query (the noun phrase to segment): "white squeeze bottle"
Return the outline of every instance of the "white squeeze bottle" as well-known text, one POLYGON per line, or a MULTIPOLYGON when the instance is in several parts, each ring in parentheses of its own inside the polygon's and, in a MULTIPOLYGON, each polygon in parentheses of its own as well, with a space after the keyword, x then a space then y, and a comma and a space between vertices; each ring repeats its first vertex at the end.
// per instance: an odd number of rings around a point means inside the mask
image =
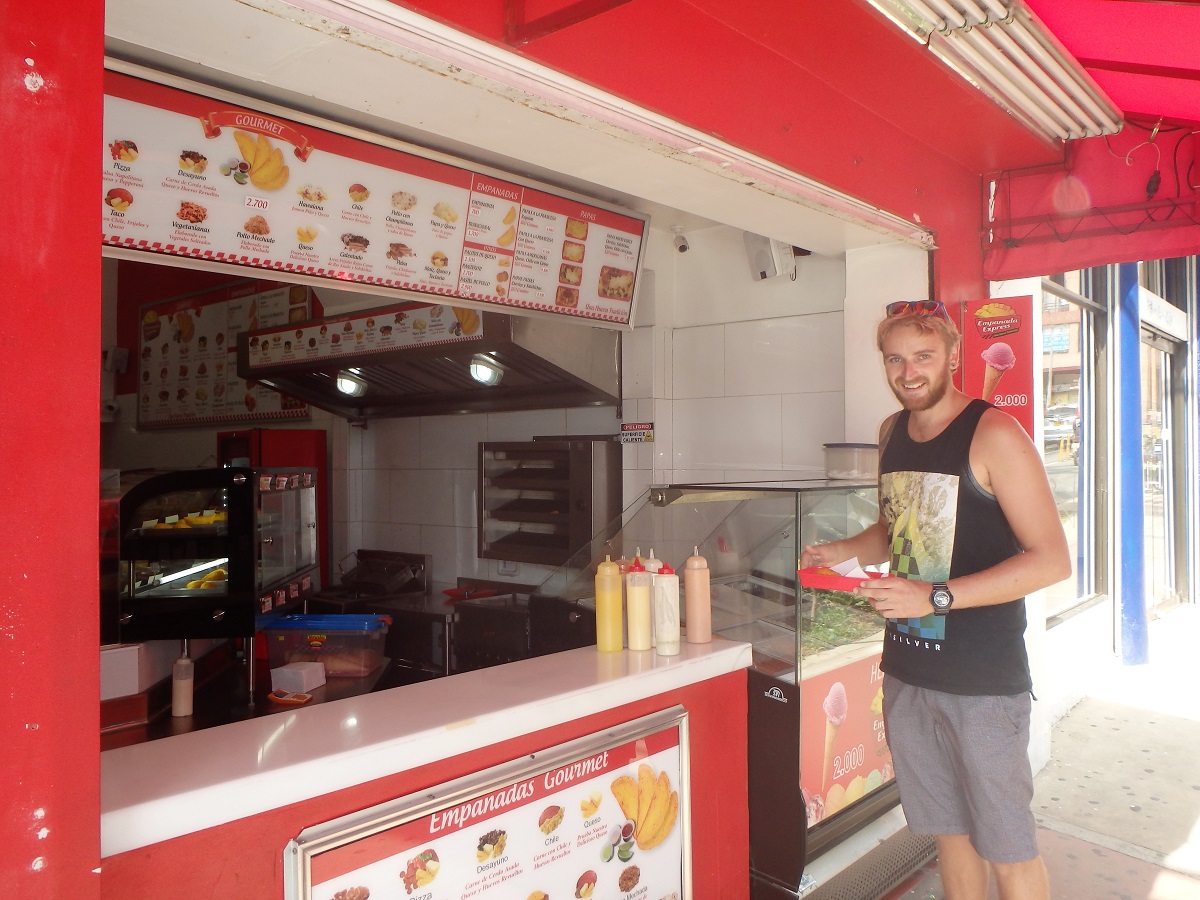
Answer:
POLYGON ((623 648, 622 632, 623 624, 622 577, 618 565, 607 555, 605 561, 597 566, 597 573, 595 577, 595 589, 597 649, 602 652, 620 652, 623 648))
POLYGON ((626 575, 627 626, 628 648, 633 651, 651 650, 651 631, 652 625, 651 602, 651 577, 639 558, 635 558, 626 575))
POLYGON ((651 548, 647 557, 643 562, 644 568, 652 575, 656 575, 664 565, 663 561, 655 557, 653 548, 651 548))
POLYGON ((679 584, 679 577, 668 564, 663 564, 653 580, 653 620, 657 654, 663 656, 677 655, 680 651, 679 584))
POLYGON ((684 568, 684 581, 686 624, 686 638, 688 643, 707 643, 711 641, 712 634, 711 621, 711 598, 710 575, 707 560, 699 554, 698 547, 694 547, 694 555, 687 558, 684 568))
MULTIPOLYGON (((652 607, 653 605, 654 587, 657 580, 657 576, 664 564, 662 560, 660 560, 655 557, 653 548, 651 548, 648 557, 643 561, 646 571, 650 573, 651 577, 651 585, 652 607)), ((656 643, 656 632, 652 609, 651 642, 651 647, 654 647, 656 643)))
POLYGON ((188 654, 188 647, 185 641, 182 655, 174 663, 172 669, 172 694, 171 713, 173 717, 185 717, 193 715, 194 677, 194 663, 188 654))

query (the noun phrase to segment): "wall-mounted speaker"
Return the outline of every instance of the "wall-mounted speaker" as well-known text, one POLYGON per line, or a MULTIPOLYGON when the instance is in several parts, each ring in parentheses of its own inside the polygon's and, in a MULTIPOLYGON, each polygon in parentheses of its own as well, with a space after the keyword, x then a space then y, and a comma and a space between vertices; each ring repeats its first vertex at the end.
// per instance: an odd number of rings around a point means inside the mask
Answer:
POLYGON ((752 277, 757 281, 780 276, 793 277, 796 271, 796 260, 793 247, 786 243, 749 232, 743 232, 744 241, 747 258, 752 277))

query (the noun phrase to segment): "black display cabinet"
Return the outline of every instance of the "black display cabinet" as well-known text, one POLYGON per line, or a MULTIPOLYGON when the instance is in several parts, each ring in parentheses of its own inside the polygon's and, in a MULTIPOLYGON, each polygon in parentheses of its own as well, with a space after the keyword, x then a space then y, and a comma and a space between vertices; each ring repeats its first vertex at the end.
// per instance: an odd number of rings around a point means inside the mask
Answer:
POLYGON ((175 471, 153 475, 133 485, 120 497, 116 629, 120 642, 166 639, 250 637, 274 615, 298 610, 306 597, 319 587, 316 471, 311 469, 258 469, 233 467, 175 471))

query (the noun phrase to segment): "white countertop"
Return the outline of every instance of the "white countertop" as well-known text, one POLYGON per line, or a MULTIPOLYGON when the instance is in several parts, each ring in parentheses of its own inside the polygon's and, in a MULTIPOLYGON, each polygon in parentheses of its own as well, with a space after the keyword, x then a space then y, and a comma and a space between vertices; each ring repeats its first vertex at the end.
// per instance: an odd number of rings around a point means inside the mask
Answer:
POLYGON ((751 664, 751 645, 715 638, 711 644, 683 645, 679 657, 659 657, 652 651, 601 654, 593 646, 276 714, 107 751, 101 754, 101 853, 107 857, 391 775, 746 668, 751 664))

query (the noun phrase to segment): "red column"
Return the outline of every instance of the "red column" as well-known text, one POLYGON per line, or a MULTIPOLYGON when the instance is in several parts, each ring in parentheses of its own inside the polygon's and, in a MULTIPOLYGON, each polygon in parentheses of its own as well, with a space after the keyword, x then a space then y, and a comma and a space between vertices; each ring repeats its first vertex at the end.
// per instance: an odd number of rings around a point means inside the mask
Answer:
POLYGON ((98 535, 101 148, 103 29, 103 0, 79 0, 63 6, 0 0, 0 242, 0 476, 0 830, 0 880, 7 896, 99 898, 99 834, 98 535))

